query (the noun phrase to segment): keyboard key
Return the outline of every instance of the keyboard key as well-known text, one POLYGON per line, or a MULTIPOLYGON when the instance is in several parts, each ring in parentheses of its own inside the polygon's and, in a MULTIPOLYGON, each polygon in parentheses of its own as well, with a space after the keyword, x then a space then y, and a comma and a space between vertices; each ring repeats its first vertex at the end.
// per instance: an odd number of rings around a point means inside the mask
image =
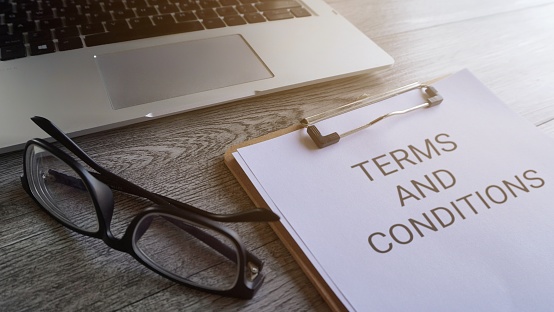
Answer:
POLYGON ((87 4, 81 5, 81 11, 83 14, 95 12, 102 12, 102 8, 99 3, 90 3, 92 4, 87 4))
POLYGON ((177 3, 182 11, 186 11, 199 10, 200 8, 194 0, 182 0, 177 3))
POLYGON ((20 33, 25 32, 32 31, 36 29, 34 21, 21 21, 23 22, 13 23, 12 27, 12 31, 15 33, 20 33))
POLYGON ((192 21, 197 19, 197 17, 191 12, 179 12, 181 13, 176 13, 174 16, 177 21, 177 22, 192 21))
POLYGON ((226 6, 239 5, 239 1, 237 0, 220 0, 220 2, 222 6, 226 6))
POLYGON ((145 0, 128 0, 127 3, 127 7, 130 8, 138 8, 147 7, 148 5, 145 0))
POLYGON ((220 7, 220 4, 216 1, 218 0, 200 0, 199 3, 202 8, 213 8, 220 7))
POLYGON ((73 6, 68 6, 70 7, 63 7, 57 8, 56 12, 56 16, 59 18, 65 17, 76 16, 80 15, 78 10, 77 7, 73 6))
POLYGON ((276 20, 289 19, 294 17, 294 15, 287 10, 285 9, 281 9, 283 10, 276 10, 266 11, 264 12, 264 16, 270 21, 276 20))
POLYGON ((13 12, 13 4, 9 2, 0 2, 0 14, 5 13, 13 12))
POLYGON ((83 4, 85 4, 88 2, 85 0, 65 0, 65 7, 76 7, 83 4))
POLYGON ((56 28, 54 32, 55 36, 57 39, 61 39, 71 37, 75 37, 79 36, 79 32, 77 27, 75 26, 68 26, 70 27, 56 28))
POLYGON ((133 10, 129 9, 121 9, 117 10, 114 10, 113 13, 113 17, 115 20, 119 20, 128 18, 132 18, 135 17, 135 14, 133 10))
POLYGON ((82 15, 76 15, 72 16, 67 16, 64 18, 65 24, 65 26, 75 26, 84 24, 88 24, 88 20, 87 20, 86 16, 82 15))
POLYGON ((167 4, 170 3, 166 0, 148 0, 148 2, 151 6, 167 4))
POLYGON ((218 16, 216 12, 212 9, 205 9, 203 10, 199 10, 195 12, 198 18, 201 19, 217 18, 218 16))
POLYGON ((9 32, 9 28, 8 25, 0 25, 0 36, 6 34, 10 33, 9 32))
POLYGON ((12 46, 0 47, 0 61, 5 61, 13 59, 25 57, 27 56, 26 49, 24 45, 19 45, 15 46, 12 46))
POLYGON ((64 5, 62 0, 43 0, 42 3, 42 8, 58 9, 59 8, 63 7, 64 5))
POLYGON ((110 32, 86 36, 85 41, 86 46, 94 46, 112 43, 134 40, 172 34, 196 31, 204 29, 200 22, 195 21, 191 22, 176 23, 169 27, 157 26, 143 30, 135 31, 131 30, 123 32, 110 32))
POLYGON ((217 8, 216 11, 219 15, 223 17, 224 16, 238 15, 237 11, 232 7, 223 7, 221 8, 217 8))
POLYGON ((63 26, 62 20, 59 18, 54 18, 52 19, 48 19, 39 21, 40 29, 42 30, 46 30, 55 28, 59 28, 63 26))
POLYGON ((235 16, 227 16, 223 18, 225 23, 229 26, 234 26, 246 24, 246 22, 241 16, 237 15, 235 16))
POLYGON ((179 8, 176 5, 172 4, 163 4, 158 6, 158 10, 160 13, 161 14, 172 13, 179 12, 179 8))
POLYGON ((38 42, 43 42, 52 40, 52 36, 50 30, 45 30, 47 31, 33 31, 28 33, 27 35, 27 39, 29 43, 38 42))
POLYGON ((26 42, 24 42, 24 38, 22 34, 18 34, 10 35, 6 34, 4 35, 0 35, 0 47, 7 46, 11 46, 22 45, 26 42))
POLYGON ((31 1, 20 1, 16 2, 16 8, 17 12, 22 12, 29 11, 38 10, 39 6, 37 2, 31 1))
POLYGON ((261 11, 277 10, 291 8, 300 7, 300 4, 295 1, 285 0, 284 0, 272 1, 264 2, 257 4, 256 5, 257 9, 261 11))
POLYGON ((115 21, 107 21, 105 24, 106 30, 109 32, 116 32, 125 31, 129 30, 129 26, 126 21, 127 20, 117 20, 115 21))
POLYGON ((258 11, 257 10, 253 5, 249 4, 243 4, 245 5, 240 5, 236 6, 237 11, 243 14, 249 13, 253 13, 258 11))
POLYGON ((121 10, 125 10, 126 8, 123 2, 119 1, 105 1, 104 3, 104 7, 105 11, 112 11, 121 10))
POLYGON ((136 9, 136 12, 139 17, 142 16, 148 16, 157 15, 158 13, 154 7, 141 7, 136 9))
POLYGON ((304 17, 311 16, 311 14, 304 8, 294 8, 289 11, 296 17, 304 17))
POLYGON ((140 17, 138 18, 133 18, 129 20, 129 24, 131 25, 132 29, 142 29, 155 26, 151 22, 150 18, 146 17, 140 17))
POLYGON ((37 10, 31 11, 31 19, 33 20, 37 20, 50 19, 54 17, 54 13, 53 12, 50 8, 45 8, 47 9, 37 10))
POLYGON ((4 22, 7 24, 11 23, 15 23, 24 22, 28 20, 26 12, 14 12, 10 13, 5 13, 4 16, 4 22))
POLYGON ((103 0, 88 0, 87 2, 90 4, 99 4, 103 2, 103 0))
POLYGON ((45 54, 52 53, 56 51, 55 49, 54 42, 52 41, 48 41, 44 42, 30 43, 30 55, 40 55, 45 54))
POLYGON ((83 48, 83 44, 81 38, 79 37, 69 37, 67 38, 59 39, 58 42, 58 47, 59 51, 64 51, 76 49, 83 48))
POLYGON ((211 29, 224 27, 226 26, 224 22, 219 18, 215 18, 211 19, 205 19, 202 21, 203 25, 208 29, 211 29))
POLYGON ((170 26, 176 23, 175 22, 175 21, 171 14, 166 14, 162 15, 153 16, 152 19, 152 20, 156 26, 170 26))
POLYGON ((91 24, 81 25, 80 30, 82 35, 88 35, 105 32, 104 28, 102 24, 103 23, 93 23, 95 24, 91 24))
POLYGON ((100 22, 112 20, 111 14, 110 14, 106 12, 94 12, 89 14, 90 20, 91 23, 95 23, 100 22))
POLYGON ((245 20, 249 23, 257 23, 264 22, 267 20, 259 13, 246 13, 248 14, 244 14, 244 16, 245 20))

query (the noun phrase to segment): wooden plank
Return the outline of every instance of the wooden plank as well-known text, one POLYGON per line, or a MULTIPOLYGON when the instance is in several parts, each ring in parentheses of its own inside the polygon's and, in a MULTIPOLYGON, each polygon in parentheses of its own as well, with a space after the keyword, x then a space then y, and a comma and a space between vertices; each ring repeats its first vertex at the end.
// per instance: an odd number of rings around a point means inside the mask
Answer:
POLYGON ((483 1, 477 0, 455 1, 445 1, 439 2, 427 0, 413 1, 394 0, 384 1, 332 0, 326 0, 337 12, 346 17, 355 25, 372 38, 427 28, 475 19, 479 19, 510 12, 517 12, 527 9, 545 6, 554 3, 552 0, 529 0, 525 1, 509 0, 491 0, 483 1))

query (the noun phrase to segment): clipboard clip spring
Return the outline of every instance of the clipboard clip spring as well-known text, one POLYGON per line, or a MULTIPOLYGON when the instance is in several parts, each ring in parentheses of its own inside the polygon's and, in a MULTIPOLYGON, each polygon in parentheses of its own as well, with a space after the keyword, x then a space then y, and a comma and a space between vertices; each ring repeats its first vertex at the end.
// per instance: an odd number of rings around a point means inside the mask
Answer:
POLYGON ((433 86, 418 83, 414 83, 388 92, 376 98, 371 99, 365 98, 349 103, 337 108, 302 119, 300 124, 307 128, 307 132, 310 137, 319 148, 323 148, 338 142, 341 138, 365 129, 389 117, 404 114, 423 108, 428 108, 436 106, 442 103, 443 98, 433 86), (324 136, 314 124, 319 121, 348 112, 357 108, 378 102, 415 89, 420 89, 426 94, 426 102, 407 109, 390 112, 372 120, 368 123, 359 127, 346 132, 342 134, 335 132, 324 136))

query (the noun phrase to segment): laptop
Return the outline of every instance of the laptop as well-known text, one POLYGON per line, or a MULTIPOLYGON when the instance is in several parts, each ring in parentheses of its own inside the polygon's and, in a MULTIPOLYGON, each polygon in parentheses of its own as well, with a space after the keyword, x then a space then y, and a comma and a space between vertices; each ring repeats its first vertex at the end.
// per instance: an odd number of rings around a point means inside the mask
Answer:
POLYGON ((232 101, 366 72, 391 65, 394 61, 390 56, 322 0, 53 0, 31 1, 0 0, 0 146, 0 153, 20 149, 27 140, 45 135, 28 118, 37 115, 48 118, 72 136, 108 129, 232 101))

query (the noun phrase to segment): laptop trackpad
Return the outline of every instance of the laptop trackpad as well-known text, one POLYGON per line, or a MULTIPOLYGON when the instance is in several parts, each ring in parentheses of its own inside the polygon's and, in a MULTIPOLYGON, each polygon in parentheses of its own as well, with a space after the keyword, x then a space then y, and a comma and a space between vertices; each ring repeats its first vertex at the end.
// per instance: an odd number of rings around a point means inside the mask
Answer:
POLYGON ((95 56, 100 71, 114 109, 118 109, 132 106, 186 95, 249 82, 274 77, 270 71, 240 35, 231 35, 220 37, 183 42, 100 55, 95 56))

